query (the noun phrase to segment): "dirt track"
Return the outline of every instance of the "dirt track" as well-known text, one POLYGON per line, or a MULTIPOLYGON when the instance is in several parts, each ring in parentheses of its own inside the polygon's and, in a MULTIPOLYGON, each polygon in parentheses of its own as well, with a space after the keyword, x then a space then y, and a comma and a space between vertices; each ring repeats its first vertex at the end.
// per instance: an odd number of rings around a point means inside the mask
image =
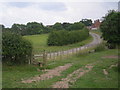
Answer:
POLYGON ((26 80, 23 80, 22 83, 29 83, 36 82, 42 80, 47 80, 56 76, 60 76, 62 71, 64 71, 73 65, 71 64, 66 64, 63 66, 59 66, 53 69, 49 70, 44 70, 47 71, 46 73, 39 76, 36 76, 26 80))

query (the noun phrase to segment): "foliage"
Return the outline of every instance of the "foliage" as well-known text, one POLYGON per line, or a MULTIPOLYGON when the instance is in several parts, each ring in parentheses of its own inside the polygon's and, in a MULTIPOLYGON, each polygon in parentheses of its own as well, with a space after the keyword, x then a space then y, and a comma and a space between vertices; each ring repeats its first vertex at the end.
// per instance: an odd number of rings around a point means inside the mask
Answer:
POLYGON ((63 30, 63 28, 62 24, 57 22, 58 23, 56 23, 52 26, 54 30, 63 30))
POLYGON ((72 24, 73 23, 60 23, 58 22, 53 25, 44 26, 42 23, 34 22, 29 22, 25 25, 26 24, 13 24, 11 28, 5 28, 4 25, 1 25, 2 28, 3 26, 4 31, 3 29, 4 33, 6 31, 10 31, 16 34, 23 35, 32 35, 41 34, 48 33, 53 31, 64 30, 79 30, 84 28, 84 24, 83 24, 80 22, 76 22, 72 24))
POLYGON ((26 34, 30 35, 39 34, 43 33, 44 27, 42 23, 33 22, 29 22, 28 24, 27 22, 27 28, 26 26, 27 31, 26 29, 27 33, 26 34))
POLYGON ((73 44, 74 43, 79 42, 86 39, 89 35, 89 33, 87 29, 83 29, 85 30, 73 31, 67 31, 63 30, 59 31, 55 31, 51 32, 48 38, 48 40, 47 44, 50 46, 61 46, 69 44, 73 44))
POLYGON ((102 44, 97 45, 95 49, 96 52, 102 51, 106 49, 105 47, 105 43, 100 43, 102 44))
POLYGON ((65 22, 62 24, 62 26, 65 30, 69 30, 69 26, 73 24, 65 22))
POLYGON ((13 24, 11 28, 11 31, 15 33, 15 34, 24 35, 26 30, 26 26, 23 24, 13 24))
POLYGON ((75 23, 70 25, 68 28, 68 30, 71 30, 69 31, 74 30, 80 30, 84 28, 85 26, 83 23, 79 22, 75 22, 75 23))
POLYGON ((90 19, 82 19, 80 22, 84 24, 86 26, 91 26, 92 24, 92 20, 90 19))
POLYGON ((106 40, 109 45, 110 48, 114 48, 116 46, 120 44, 120 33, 119 35, 120 31, 120 24, 119 26, 120 18, 120 12, 113 11, 109 11, 109 13, 102 19, 104 19, 101 24, 100 28, 102 32, 102 36, 104 39, 105 40, 106 40))
POLYGON ((85 40, 84 40, 81 42, 76 43, 62 46, 48 46, 47 43, 48 38, 49 34, 42 34, 38 35, 32 35, 24 36, 22 37, 28 40, 32 43, 33 47, 33 52, 34 54, 38 54, 43 53, 43 49, 44 50, 48 52, 52 51, 50 52, 56 52, 62 50, 66 50, 79 47, 89 43, 92 41, 93 41, 93 37, 91 35, 85 40))
POLYGON ((70 74, 76 70, 80 68, 83 68, 85 65, 94 63, 94 68, 89 72, 83 75, 81 78, 77 79, 75 83, 70 86, 70 88, 87 88, 85 87, 92 88, 118 88, 118 74, 117 69, 115 72, 114 68, 109 69, 109 73, 108 75, 110 79, 106 78, 106 77, 103 72, 103 69, 107 69, 112 65, 118 62, 118 59, 114 59, 102 58, 101 57, 113 55, 117 55, 118 54, 118 50, 113 49, 111 50, 104 50, 106 51, 92 53, 88 55, 84 56, 72 56, 67 58, 69 59, 63 59, 57 60, 51 61, 53 60, 48 60, 48 64, 47 69, 51 69, 50 70, 59 66, 62 66, 68 63, 72 63, 72 66, 66 70, 62 72, 60 76, 56 77, 53 77, 52 79, 40 81, 35 83, 29 83, 27 84, 21 83, 21 80, 25 80, 35 76, 37 75, 37 76, 42 74, 46 72, 41 71, 43 70, 38 71, 36 71, 40 69, 40 67, 31 65, 27 65, 13 66, 3 66, 3 70, 2 75, 3 73, 2 87, 5 88, 49 88, 58 81, 59 81, 63 78, 65 78, 70 74))
POLYGON ((32 22, 28 22, 27 25, 21 24, 13 24, 11 28, 4 28, 4 31, 10 31, 16 34, 23 35, 30 35, 39 34, 46 33, 50 32, 50 29, 49 28, 44 26, 42 23, 32 22))
POLYGON ((5 28, 5 26, 1 24, 0 25, 0 29, 3 28, 1 29, 5 28))
POLYGON ((70 30, 68 31, 74 30, 78 30, 83 29, 85 25, 84 24, 80 22, 70 23, 65 22, 63 23, 62 24, 57 22, 58 23, 56 23, 52 26, 53 30, 70 30))
POLYGON ((3 59, 2 58, 3 63, 5 63, 10 64, 8 63, 13 64, 24 64, 28 63, 28 62, 31 58, 32 50, 32 46, 30 42, 24 39, 20 36, 16 34, 9 32, 3 32, 2 37, 3 41, 2 39, 2 51, 3 49, 2 53, 3 59))

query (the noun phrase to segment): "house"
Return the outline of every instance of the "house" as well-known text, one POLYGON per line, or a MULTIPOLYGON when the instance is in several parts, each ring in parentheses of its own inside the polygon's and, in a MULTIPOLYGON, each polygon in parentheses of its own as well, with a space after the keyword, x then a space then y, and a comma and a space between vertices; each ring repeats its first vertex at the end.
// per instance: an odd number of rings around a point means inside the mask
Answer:
POLYGON ((97 20, 95 20, 91 27, 91 30, 95 30, 99 29, 101 23, 99 19, 97 20))

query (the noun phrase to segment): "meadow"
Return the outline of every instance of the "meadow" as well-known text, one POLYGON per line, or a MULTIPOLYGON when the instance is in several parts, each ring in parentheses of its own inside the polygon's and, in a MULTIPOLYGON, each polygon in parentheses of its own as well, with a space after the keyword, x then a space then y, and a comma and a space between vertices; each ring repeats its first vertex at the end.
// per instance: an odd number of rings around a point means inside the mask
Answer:
POLYGON ((38 66, 30 65, 25 65, 27 66, 22 65, 18 66, 4 66, 3 64, 3 78, 2 87, 5 88, 49 88, 56 82, 61 80, 61 79, 66 77, 71 73, 79 68, 80 68, 86 65, 91 63, 98 62, 93 68, 92 71, 91 71, 87 73, 76 81, 75 83, 71 84, 70 88, 117 88, 118 86, 118 74, 117 67, 112 67, 111 69, 107 69, 112 65, 115 65, 118 61, 118 59, 116 58, 102 58, 106 56, 116 55, 118 54, 118 50, 116 49, 114 49, 110 50, 106 50, 98 52, 87 54, 89 53, 79 54, 69 57, 68 59, 64 59, 52 61, 48 61, 46 69, 52 69, 59 66, 64 65, 68 63, 72 63, 72 66, 66 70, 62 72, 60 76, 57 76, 50 79, 36 82, 25 84, 20 82, 24 79, 27 79, 37 75, 40 75, 47 72, 42 71, 42 68, 38 66), (108 75, 106 75, 103 73, 103 69, 105 69, 108 71, 108 75), (40 71, 37 70, 40 69, 40 71))
POLYGON ((32 43, 33 47, 33 53, 35 54, 39 54, 43 52, 44 50, 48 52, 51 52, 49 51, 53 52, 67 50, 73 48, 79 47, 89 43, 93 40, 92 36, 89 36, 87 39, 77 43, 73 44, 66 45, 62 46, 48 46, 47 43, 48 35, 50 34, 42 34, 40 35, 32 35, 24 36, 23 38, 27 39, 28 40, 32 43))
POLYGON ((102 35, 102 31, 101 33, 100 29, 96 29, 98 30, 91 30, 91 32, 95 33, 101 36, 102 35))
MULTIPOLYGON (((119 72, 118 71, 118 67, 114 67, 110 68, 112 65, 116 65, 118 62, 118 58, 108 58, 111 56, 118 56, 118 50, 116 49, 104 49, 106 50, 96 51, 97 52, 88 53, 88 50, 83 50, 76 54, 71 55, 70 54, 68 58, 64 58, 53 60, 48 60, 47 63, 46 67, 41 67, 37 65, 26 65, 8 66, 3 64, 2 72, 2 87, 5 88, 52 88, 52 85, 61 80, 80 68, 84 67, 84 69, 86 69, 85 66, 88 64, 96 63, 90 72, 88 72, 78 79, 73 83, 68 83, 70 84, 70 88, 118 88, 118 76, 119 72), (49 70, 54 69, 57 67, 62 66, 69 63, 70 64, 72 64, 72 66, 65 70, 61 72, 62 73, 58 76, 53 76, 53 78, 48 79, 30 83, 22 83, 22 80, 26 80, 32 77, 39 76, 43 74, 47 73, 46 69, 49 70), (108 73, 106 76, 102 69, 106 69, 108 73)), ((43 35, 39 35, 25 36, 23 37, 25 38, 32 42, 34 50, 34 53, 40 53, 44 50, 49 51, 49 50, 53 51, 66 50, 72 48, 79 47, 86 44, 91 42, 93 39, 91 36, 87 39, 81 42, 74 44, 63 46, 47 46, 46 41, 47 43, 48 34, 41 34, 43 35)), ((102 33, 98 31, 97 31, 93 31, 91 32, 102 33)), ((93 49, 95 48, 91 48, 91 50, 93 49)), ((75 77, 77 76, 73 76, 73 78, 75 77)))

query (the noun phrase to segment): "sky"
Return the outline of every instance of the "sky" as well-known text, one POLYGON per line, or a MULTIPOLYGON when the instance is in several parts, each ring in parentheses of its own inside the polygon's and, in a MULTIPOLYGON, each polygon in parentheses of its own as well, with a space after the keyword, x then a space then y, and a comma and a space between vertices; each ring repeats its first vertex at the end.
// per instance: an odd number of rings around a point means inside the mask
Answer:
POLYGON ((91 1, 87 1, 85 0, 85 2, 78 1, 78 0, 73 2, 68 0, 68 2, 62 1, 64 0, 58 1, 43 1, 35 2, 35 0, 33 1, 26 1, 20 0, 23 2, 14 1, 14 0, 10 2, 4 0, 4 2, 2 1, 0 1, 0 24, 2 24, 6 27, 11 27, 14 23, 21 24, 27 24, 29 22, 41 22, 45 25, 52 25, 56 23, 57 22, 62 22, 60 23, 67 22, 71 22, 69 23, 78 22, 82 19, 86 19, 85 18, 94 20, 98 19, 102 19, 103 16, 110 10, 117 10, 118 8, 118 2, 119 1, 115 0, 115 2, 109 1, 111 2, 105 2, 101 1, 99 2, 91 1))

